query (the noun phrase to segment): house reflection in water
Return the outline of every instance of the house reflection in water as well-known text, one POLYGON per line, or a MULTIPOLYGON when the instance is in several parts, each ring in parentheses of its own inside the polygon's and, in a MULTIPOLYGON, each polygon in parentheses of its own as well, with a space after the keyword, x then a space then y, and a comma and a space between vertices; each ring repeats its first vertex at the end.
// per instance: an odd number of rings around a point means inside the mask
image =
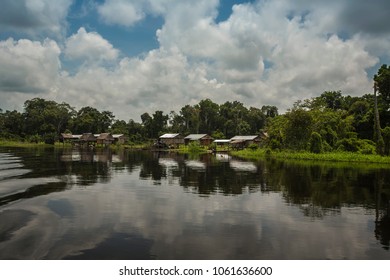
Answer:
POLYGON ((252 162, 247 162, 235 160, 230 160, 229 163, 231 168, 237 171, 252 172, 254 173, 257 172, 257 166, 252 162))
POLYGON ((203 162, 196 160, 186 160, 185 163, 185 165, 191 169, 198 170, 205 170, 206 168, 206 164, 203 162))
POLYGON ((102 150, 84 149, 72 149, 68 150, 64 150, 62 155, 60 156, 60 160, 64 162, 95 162, 112 163, 110 162, 118 163, 123 162, 123 155, 117 154, 113 154, 111 150, 107 149, 102 150))

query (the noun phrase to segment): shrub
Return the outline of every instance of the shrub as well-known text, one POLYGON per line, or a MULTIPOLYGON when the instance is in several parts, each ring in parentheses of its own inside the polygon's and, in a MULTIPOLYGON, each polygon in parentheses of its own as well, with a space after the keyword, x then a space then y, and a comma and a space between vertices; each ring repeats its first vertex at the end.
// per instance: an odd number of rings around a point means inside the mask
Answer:
POLYGON ((48 133, 44 135, 44 142, 45 144, 49 144, 54 145, 54 144, 56 140, 56 138, 57 138, 55 133, 48 133))
POLYGON ((382 134, 384 142, 384 151, 385 155, 390 155, 390 127, 388 126, 387 126, 383 129, 382 130, 382 134))
POLYGON ((213 143, 209 145, 208 150, 217 151, 217 144, 215 143, 213 143))
POLYGON ((309 148, 310 152, 315 153, 322 153, 323 151, 323 149, 322 138, 320 134, 316 132, 313 132, 310 137, 309 142, 309 148))
POLYGON ((340 151, 357 152, 363 154, 376 154, 376 146, 374 142, 370 140, 365 139, 351 138, 344 138, 337 142, 337 150, 340 151))
POLYGON ((257 150, 259 147, 257 144, 253 143, 249 145, 248 148, 249 149, 253 151, 257 150))
POLYGON ((191 141, 188 145, 188 151, 191 153, 198 153, 203 151, 203 149, 200 145, 198 141, 191 141))
POLYGON ((42 142, 42 137, 37 134, 33 135, 32 135, 27 138, 27 141, 31 143, 37 143, 42 142))
POLYGON ((268 145, 270 149, 274 150, 281 149, 282 145, 281 146, 281 142, 276 139, 271 139, 273 140, 270 140, 268 145))

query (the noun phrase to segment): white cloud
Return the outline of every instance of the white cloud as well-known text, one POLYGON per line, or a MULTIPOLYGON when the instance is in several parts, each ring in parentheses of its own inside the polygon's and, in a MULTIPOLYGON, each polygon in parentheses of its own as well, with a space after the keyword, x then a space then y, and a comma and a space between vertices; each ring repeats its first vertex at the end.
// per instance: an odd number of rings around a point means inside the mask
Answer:
POLYGON ((113 61, 117 59, 119 51, 113 47, 111 43, 104 39, 102 36, 95 32, 86 32, 85 28, 80 28, 77 33, 69 37, 66 42, 65 55, 69 58, 73 60, 80 60, 85 61, 90 64, 100 64, 98 63, 113 61))
POLYGON ((32 41, 24 39, 17 41, 11 39, 4 41, 0 41, 0 65, 3 65, 0 69, 0 88, 2 92, 42 93, 47 92, 54 86, 58 80, 58 75, 61 65, 59 59, 60 49, 55 41, 47 39, 42 42, 32 41))
POLYGON ((201 64, 197 65, 190 64, 180 52, 161 50, 150 51, 145 58, 123 58, 114 70, 96 66, 82 69, 74 76, 63 76, 60 90, 66 97, 66 101, 76 106, 80 104, 87 104, 100 109, 111 110, 119 118, 126 120, 132 118, 138 121, 141 114, 145 112, 152 113, 157 110, 163 110, 166 114, 171 110, 179 111, 183 104, 193 103, 200 98, 206 98, 211 94, 221 90, 219 85, 206 77, 205 67, 201 64))
POLYGON ((129 27, 133 25, 137 22, 143 19, 145 15, 141 8, 137 4, 138 1, 114 0, 106 0, 102 5, 98 6, 98 12, 101 17, 106 23, 111 24, 123 25, 124 26, 129 27))
MULTIPOLYGON (((166 114, 171 110, 179 111, 183 105, 198 103, 201 99, 209 98, 218 103, 237 100, 248 106, 276 105, 283 112, 299 99, 304 99, 316 96, 327 90, 342 90, 344 94, 361 95, 372 91, 372 84, 366 72, 379 64, 379 56, 390 56, 387 46, 390 39, 389 35, 377 36, 366 31, 354 33, 352 27, 348 26, 348 36, 342 36, 345 19, 339 17, 345 12, 347 0, 330 2, 301 0, 293 3, 287 0, 275 1, 259 1, 253 4, 235 5, 231 16, 225 21, 216 23, 219 1, 177 1, 173 0, 151 1, 107 1, 98 7, 98 11, 103 18, 102 10, 107 12, 105 20, 111 24, 131 26, 148 14, 162 16, 165 22, 156 33, 160 47, 147 53, 142 57, 126 57, 119 60, 119 51, 97 32, 87 32, 83 27, 67 39, 63 51, 65 58, 82 62, 83 67, 76 70, 74 74, 59 73, 58 50, 51 60, 57 63, 48 76, 41 77, 40 71, 33 71, 21 62, 20 69, 27 69, 28 75, 37 75, 34 82, 47 81, 31 88, 46 89, 48 99, 52 97, 78 107, 89 105, 99 109, 110 110, 119 118, 126 120, 130 118, 137 120, 142 113, 163 110, 166 114), (122 7, 128 21, 121 19, 122 13, 115 14, 115 7, 122 7), (51 90, 53 81, 57 81, 55 90, 51 90), (134 12, 125 12, 129 6, 134 12)), ((8 58, 9 70, 19 66, 10 62, 14 53, 8 58)), ((4 75, 17 80, 18 71, 4 75)), ((30 83, 24 82, 25 89, 29 88, 30 83)), ((31 57, 26 49, 24 56, 31 57)), ((7 84, 3 77, 2 87, 7 84)))
POLYGON ((1 2, 0 17, 0 32, 20 32, 31 35, 40 35, 44 34, 59 37, 63 35, 65 26, 66 25, 65 21, 69 8, 72 4, 72 0, 22 0, 18 1, 10 0, 5 0, 1 2))
MULTIPOLYGON (((165 25, 158 32, 159 43, 166 48, 178 48, 185 55, 196 61, 207 61, 207 76, 224 84, 231 94, 217 97, 215 101, 237 98, 245 103, 260 106, 267 102, 278 106, 283 110, 292 105, 294 101, 319 95, 326 90, 344 90, 345 94, 360 95, 370 90, 370 82, 365 71, 377 63, 379 59, 365 51, 363 42, 357 37, 344 40, 334 35, 329 36, 326 30, 335 19, 331 16, 318 18, 312 15, 319 15, 327 11, 324 5, 320 5, 323 9, 316 10, 314 5, 304 6, 294 6, 289 2, 273 2, 259 2, 254 5, 250 4, 234 6, 232 15, 224 22, 216 24, 213 19, 212 9, 206 9, 201 13, 193 13, 193 9, 180 9, 182 4, 173 7, 167 16, 165 25), (190 18, 191 26, 186 26, 186 18, 190 18), (273 67, 265 68, 265 62, 273 67)), ((332 4, 332 8, 337 7, 337 2, 332 4)))

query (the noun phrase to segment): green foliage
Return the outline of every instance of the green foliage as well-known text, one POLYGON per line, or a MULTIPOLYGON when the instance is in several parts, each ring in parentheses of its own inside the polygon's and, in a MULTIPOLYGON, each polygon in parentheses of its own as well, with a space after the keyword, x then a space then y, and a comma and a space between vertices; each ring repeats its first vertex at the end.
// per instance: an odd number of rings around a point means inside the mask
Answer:
POLYGON ((209 99, 204 99, 206 100, 201 100, 198 105, 195 106, 196 111, 199 112, 199 131, 201 131, 210 135, 213 131, 217 129, 218 125, 218 121, 219 113, 218 115, 219 105, 215 103, 209 99))
POLYGON ((268 144, 268 147, 273 150, 277 150, 282 148, 282 145, 278 139, 274 139, 276 138, 272 139, 271 139, 268 144))
POLYGON ((27 142, 32 143, 39 143, 43 141, 43 138, 37 134, 33 135, 32 135, 27 138, 27 142))
POLYGON ((287 119, 285 115, 280 115, 270 120, 267 122, 266 131, 268 132, 269 138, 267 142, 268 142, 268 146, 272 149, 280 149, 284 148, 284 143, 286 140, 286 135, 287 119))
POLYGON ((265 117, 269 118, 273 118, 279 115, 278 112, 278 110, 276 106, 262 106, 261 110, 262 112, 265 116, 265 117))
POLYGON ((316 154, 324 152, 323 151, 323 149, 322 138, 320 134, 316 132, 313 132, 310 137, 309 142, 309 151, 316 154))
POLYGON ((215 151, 217 151, 218 147, 216 143, 211 143, 208 148, 208 150, 215 151))
POLYGON ((357 137, 353 137, 349 138, 344 138, 337 142, 337 150, 340 151, 355 152, 363 154, 376 154, 376 146, 374 142, 370 140, 364 139, 359 139, 357 137))
POLYGON ((200 145, 198 141, 191 141, 187 146, 188 152, 191 153, 199 153, 204 152, 204 148, 200 145))
POLYGON ((254 160, 264 158, 280 159, 285 160, 289 159, 300 160, 312 160, 328 162, 333 162, 376 163, 386 164, 387 168, 390 163, 390 157, 383 157, 379 155, 375 154, 365 154, 361 153, 340 151, 336 152, 326 153, 317 154, 309 152, 280 151, 271 151, 268 149, 260 149, 253 151, 247 149, 239 151, 232 151, 231 153, 232 155, 254 160))
POLYGON ((215 139, 224 139, 225 137, 225 135, 218 129, 210 136, 213 137, 215 139))
POLYGON ((386 126, 383 130, 382 128, 382 133, 384 144, 384 154, 388 156, 390 155, 390 127, 388 126, 386 126))
POLYGON ((43 135, 49 133, 54 133, 58 135, 67 128, 69 122, 74 114, 74 110, 69 104, 63 103, 59 104, 53 101, 48 101, 44 99, 40 98, 33 98, 35 99, 28 100, 24 103, 25 111, 23 114, 24 123, 24 127, 23 129, 26 135, 35 135, 33 134, 43 135))
POLYGON ((390 101, 390 67, 385 64, 383 65, 382 65, 378 71, 377 75, 374 76, 374 80, 378 88, 380 95, 385 102, 389 105, 390 101))
POLYGON ((143 127, 143 131, 147 138, 151 139, 155 139, 159 137, 166 129, 167 124, 169 117, 169 116, 164 114, 163 111, 157 111, 151 116, 147 113, 142 114, 141 117, 143 127))
POLYGON ((285 131, 286 139, 286 143, 288 144, 288 148, 296 150, 303 150, 306 148, 308 140, 311 134, 313 125, 313 118, 309 111, 302 109, 294 109, 286 114, 287 120, 287 126, 285 131))
POLYGON ((253 151, 257 150, 258 148, 259 150, 259 146, 257 144, 253 143, 249 145, 248 148, 249 149, 253 151))
POLYGON ((107 132, 112 123, 114 119, 113 113, 106 111, 101 112, 94 108, 88 106, 80 109, 75 116, 72 121, 72 131, 79 134, 88 132, 89 133, 98 133, 107 132))
POLYGON ((56 133, 48 133, 44 135, 43 139, 45 144, 47 144, 54 145, 58 137, 57 137, 56 133))

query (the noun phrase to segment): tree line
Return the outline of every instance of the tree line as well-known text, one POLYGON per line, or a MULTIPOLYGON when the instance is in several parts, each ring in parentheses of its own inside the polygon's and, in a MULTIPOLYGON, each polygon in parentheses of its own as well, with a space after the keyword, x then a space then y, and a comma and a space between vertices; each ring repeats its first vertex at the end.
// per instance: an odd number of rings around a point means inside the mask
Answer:
POLYGON ((116 119, 113 113, 109 111, 100 111, 90 106, 84 107, 77 111, 67 103, 60 103, 40 98, 34 98, 25 102, 23 112, 13 111, 0 111, 0 138, 36 142, 41 141, 52 142, 58 140, 60 134, 64 132, 78 134, 86 132, 97 133, 108 132, 127 135, 131 142, 142 142, 146 140, 158 138, 163 133, 180 133, 184 135, 192 133, 204 133, 220 139, 228 139, 236 135, 254 135, 265 131, 268 136, 267 146, 272 149, 308 150, 318 152, 339 150, 366 153, 377 153, 389 155, 390 151, 390 67, 382 65, 375 76, 374 80, 378 94, 366 94, 360 97, 352 97, 348 95, 344 95, 339 91, 327 91, 312 99, 296 101, 290 109, 284 114, 279 114, 277 106, 247 107, 238 101, 228 101, 222 104, 218 104, 209 99, 201 100, 197 105, 186 105, 178 112, 172 111, 168 113, 158 110, 151 114, 145 113, 140 116, 142 122, 137 122, 131 119, 127 121, 116 119), (380 121, 376 125, 375 116, 376 112, 380 121))
POLYGON ((390 67, 383 64, 374 77, 375 94, 366 94, 360 97, 343 96, 340 91, 333 91, 325 92, 318 97, 303 101, 299 100, 284 114, 270 120, 267 126, 269 137, 268 146, 273 149, 308 150, 315 153, 320 153, 326 151, 348 151, 366 154, 373 154, 390 155, 390 67))
POLYGON ((109 111, 100 111, 90 106, 84 107, 77 111, 67 103, 59 103, 41 98, 34 98, 25 102, 23 112, 13 111, 0 111, 0 138, 4 139, 28 141, 32 142, 48 140, 58 140, 61 133, 81 134, 86 132, 95 133, 110 132, 114 134, 126 134, 133 143, 158 138, 161 134, 171 132, 186 134, 193 133, 206 133, 218 138, 229 138, 237 134, 257 134, 264 128, 267 118, 278 116, 278 109, 274 106, 264 106, 260 109, 253 107, 247 108, 239 101, 229 102, 219 105, 208 99, 202 100, 196 105, 186 105, 182 107, 179 113, 172 111, 168 114, 158 110, 152 114, 146 113, 141 115, 141 122, 137 122, 131 119, 127 122, 123 120, 116 119, 113 113, 109 111))

